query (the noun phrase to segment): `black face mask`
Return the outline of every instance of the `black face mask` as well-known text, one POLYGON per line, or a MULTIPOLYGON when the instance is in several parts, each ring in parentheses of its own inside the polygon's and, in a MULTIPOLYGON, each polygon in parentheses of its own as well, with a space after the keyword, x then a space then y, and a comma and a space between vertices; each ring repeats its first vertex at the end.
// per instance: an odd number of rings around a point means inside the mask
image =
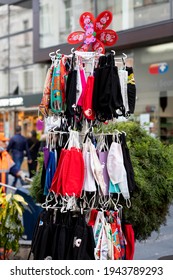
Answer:
POLYGON ((118 73, 118 69, 115 65, 114 59, 114 55, 112 54, 107 55, 109 56, 100 57, 98 65, 98 68, 95 69, 95 81, 93 95, 93 108, 96 113, 96 116, 99 121, 103 121, 112 119, 114 117, 118 117, 117 113, 116 112, 118 108, 122 113, 121 115, 123 115, 124 109, 123 101, 122 99, 120 83, 118 73))
POLYGON ((129 112, 131 114, 133 114, 135 109, 136 99, 136 87, 134 77, 133 68, 131 67, 126 67, 126 69, 128 72, 128 77, 127 92, 128 96, 129 112))

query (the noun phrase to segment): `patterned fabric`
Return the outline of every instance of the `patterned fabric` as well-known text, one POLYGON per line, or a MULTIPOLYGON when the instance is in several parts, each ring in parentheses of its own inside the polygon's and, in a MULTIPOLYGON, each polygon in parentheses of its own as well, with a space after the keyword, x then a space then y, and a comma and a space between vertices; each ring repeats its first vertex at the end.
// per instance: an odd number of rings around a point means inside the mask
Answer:
POLYGON ((44 87, 43 94, 41 102, 39 106, 39 110, 46 118, 48 115, 48 114, 50 102, 51 87, 52 79, 53 67, 52 67, 48 69, 45 81, 44 87))

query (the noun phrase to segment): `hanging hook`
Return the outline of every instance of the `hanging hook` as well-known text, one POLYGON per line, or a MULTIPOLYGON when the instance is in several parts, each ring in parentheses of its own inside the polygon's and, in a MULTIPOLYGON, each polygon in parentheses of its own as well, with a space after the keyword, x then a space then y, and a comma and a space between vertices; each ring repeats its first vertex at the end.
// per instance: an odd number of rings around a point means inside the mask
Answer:
POLYGON ((114 50, 112 50, 110 51, 113 53, 114 57, 116 53, 114 50))
POLYGON ((127 55, 124 53, 122 53, 124 57, 122 58, 127 59, 127 55))
POLYGON ((72 55, 73 54, 75 53, 74 48, 71 49, 71 50, 72 55))
POLYGON ((56 50, 56 55, 58 55, 60 51, 60 49, 56 50))
POLYGON ((128 56, 124 53, 122 53, 123 55, 122 60, 124 68, 125 68, 126 64, 125 61, 127 57, 128 56))
POLYGON ((51 60, 54 60, 56 55, 55 56, 55 52, 51 52, 50 54, 49 52, 49 58, 50 56, 51 60))

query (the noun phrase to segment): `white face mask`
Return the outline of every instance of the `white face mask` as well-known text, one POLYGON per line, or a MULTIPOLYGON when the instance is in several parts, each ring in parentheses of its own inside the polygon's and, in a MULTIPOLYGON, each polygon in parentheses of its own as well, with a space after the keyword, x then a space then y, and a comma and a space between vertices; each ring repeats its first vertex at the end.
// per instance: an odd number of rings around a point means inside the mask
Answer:
POLYGON ((84 166, 84 179, 83 190, 85 191, 92 192, 96 192, 96 187, 95 180, 93 175, 93 171, 91 165, 91 156, 89 151, 85 150, 85 147, 83 150, 84 166))
POLYGON ((93 168, 94 172, 93 174, 96 181, 100 189, 100 191, 102 195, 106 195, 107 190, 106 189, 106 184, 104 180, 103 173, 103 169, 98 157, 97 153, 96 152, 95 146, 93 145, 91 141, 90 140, 89 146, 91 157, 91 165, 93 168))
POLYGON ((77 104, 82 93, 82 88, 81 79, 79 66, 77 66, 77 80, 76 95, 76 104, 77 104))
POLYGON ((119 70, 118 72, 120 81, 121 91, 123 102, 124 108, 125 106, 125 112, 128 112, 129 110, 128 99, 127 88, 128 76, 128 72, 125 70, 119 70))
POLYGON ((124 198, 124 199, 129 200, 130 198, 129 189, 128 188, 127 175, 125 170, 124 175, 124 181, 119 183, 120 184, 118 184, 122 194, 124 198))
POLYGON ((124 166, 123 161, 123 156, 121 146, 121 144, 114 142, 113 141, 110 147, 107 159, 107 168, 110 179, 111 180, 113 184, 117 184, 123 181, 124 180, 123 175, 123 170, 124 166))
POLYGON ((127 174, 125 169, 124 164, 122 149, 121 144, 114 142, 112 142, 108 155, 107 164, 107 168, 110 179, 111 180, 113 184, 118 184, 119 187, 124 199, 128 200, 130 199, 129 188, 128 190, 127 174))

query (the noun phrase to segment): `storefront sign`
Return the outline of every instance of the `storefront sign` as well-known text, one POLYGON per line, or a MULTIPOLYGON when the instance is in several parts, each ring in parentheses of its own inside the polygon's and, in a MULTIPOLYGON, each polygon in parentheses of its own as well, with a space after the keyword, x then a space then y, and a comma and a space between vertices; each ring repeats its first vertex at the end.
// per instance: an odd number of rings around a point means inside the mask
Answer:
POLYGON ((16 97, 4 98, 0 99, 0 108, 14 107, 23 106, 27 108, 31 107, 35 107, 39 105, 41 101, 42 95, 43 94, 33 94, 31 95, 25 95, 16 97))
POLYGON ((151 64, 149 67, 149 73, 152 74, 163 74, 167 72, 168 70, 168 65, 165 61, 164 63, 151 64))
POLYGON ((18 97, 16 98, 8 98, 0 99, 0 107, 9 107, 22 106, 24 105, 23 98, 24 97, 18 97))

